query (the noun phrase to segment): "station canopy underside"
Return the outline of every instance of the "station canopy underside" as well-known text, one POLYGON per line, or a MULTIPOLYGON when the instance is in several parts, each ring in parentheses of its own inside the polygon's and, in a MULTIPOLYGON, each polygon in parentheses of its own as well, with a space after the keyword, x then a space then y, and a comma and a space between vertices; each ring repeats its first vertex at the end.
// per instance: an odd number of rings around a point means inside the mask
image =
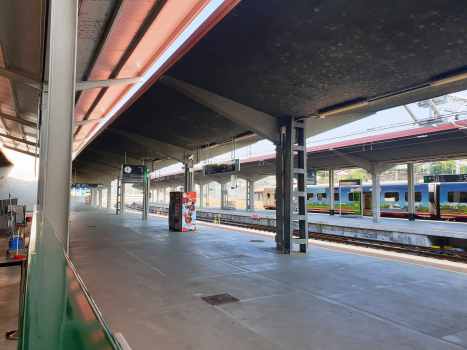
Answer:
MULTIPOLYGON (((128 163, 137 162, 143 157, 156 161, 155 170, 185 160, 192 154, 196 161, 230 151, 229 139, 236 134, 238 148, 265 138, 278 139, 277 127, 285 117, 307 118, 307 135, 312 136, 370 115, 379 110, 467 89, 467 79, 459 79, 467 70, 466 9, 463 2, 429 0, 373 2, 369 0, 341 1, 309 0, 226 0, 201 26, 124 107, 76 157, 72 165, 83 183, 99 179, 114 179, 126 153, 128 163)), ((137 77, 145 73, 160 55, 205 6, 207 1, 186 0, 122 1, 115 0, 99 1, 79 1, 77 75, 79 81, 137 77)), ((48 75, 43 66, 45 9, 46 2, 23 1, 0 2, 2 29, 0 37, 3 61, 0 66, 36 80, 48 75)), ((133 84, 84 90, 76 96, 75 121, 103 118, 133 84)), ((12 83, 18 86, 13 94, 6 86, 0 96, 1 112, 33 122, 37 121, 38 93, 22 83, 12 83)), ((35 143, 35 128, 20 129, 19 124, 2 119, 14 136, 35 143)), ((75 127, 75 139, 87 138, 97 125, 88 124, 75 127)), ((32 148, 2 139, 4 144, 34 153, 32 148)), ((8 134, 4 126, 1 133, 8 134)))
MULTIPOLYGON (((392 166, 398 164, 431 162, 463 158, 467 158, 467 139, 466 131, 450 124, 444 124, 437 127, 426 127, 383 135, 370 136, 363 138, 307 148, 307 169, 312 170, 337 170, 355 168, 362 168, 371 169, 371 165, 387 165, 392 166)), ((255 181, 265 177, 275 175, 276 159, 274 154, 242 160, 240 166, 240 172, 204 176, 201 170, 195 170, 195 180, 197 184, 201 184, 213 182, 226 183, 231 180, 231 175, 236 175, 241 178, 255 181)), ((183 171, 160 176, 151 181, 152 188, 175 187, 183 185, 184 175, 183 171)))

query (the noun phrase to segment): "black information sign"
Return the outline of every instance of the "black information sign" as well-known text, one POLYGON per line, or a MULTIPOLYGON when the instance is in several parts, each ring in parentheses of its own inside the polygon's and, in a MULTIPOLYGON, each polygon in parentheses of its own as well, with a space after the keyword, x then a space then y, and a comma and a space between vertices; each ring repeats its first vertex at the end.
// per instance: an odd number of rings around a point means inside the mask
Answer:
POLYGON ((73 184, 72 182, 71 187, 71 189, 78 188, 101 188, 104 186, 101 184, 89 184, 81 183, 73 184))
POLYGON ((361 184, 361 179, 352 179, 350 180, 340 180, 339 182, 341 186, 360 186, 361 184))
POLYGON ((310 185, 316 185, 317 183, 317 174, 316 170, 307 170, 307 184, 310 185))
POLYGON ((203 166, 203 175, 212 175, 222 173, 226 173, 240 171, 240 163, 239 159, 234 159, 232 160, 231 160, 214 164, 210 164, 206 165, 203 166))
POLYGON ((147 175, 147 166, 141 165, 124 165, 126 164, 122 165, 122 182, 125 183, 146 183, 147 175))
POLYGON ((467 174, 461 174, 457 175, 436 175, 424 176, 424 183, 434 183, 461 182, 467 182, 467 174))

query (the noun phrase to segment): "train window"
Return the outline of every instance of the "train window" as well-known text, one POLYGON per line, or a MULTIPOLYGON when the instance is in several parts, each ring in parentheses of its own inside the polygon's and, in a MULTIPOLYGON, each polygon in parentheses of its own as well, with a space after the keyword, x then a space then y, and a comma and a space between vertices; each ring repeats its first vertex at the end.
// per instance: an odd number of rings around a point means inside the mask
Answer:
POLYGON ((339 193, 334 193, 334 201, 339 201, 339 193))
POLYGON ((448 192, 448 202, 467 203, 467 192, 448 192))
POLYGON ((271 195, 270 193, 267 193, 267 197, 268 199, 272 196, 271 195))
POLYGON ((353 202, 353 193, 349 192, 348 197, 349 202, 353 202))
MULTIPOLYGON (((422 197, 421 192, 415 192, 415 201, 418 202, 422 200, 422 197)), ((406 192, 405 195, 405 201, 408 201, 408 192, 406 192)))
POLYGON ((318 193, 317 195, 317 199, 320 200, 327 200, 327 196, 326 193, 318 193))
POLYGON ((397 192, 386 192, 384 198, 385 201, 388 202, 392 202, 399 201, 399 193, 397 192))
POLYGON ((314 200, 314 193, 307 193, 307 200, 314 200))

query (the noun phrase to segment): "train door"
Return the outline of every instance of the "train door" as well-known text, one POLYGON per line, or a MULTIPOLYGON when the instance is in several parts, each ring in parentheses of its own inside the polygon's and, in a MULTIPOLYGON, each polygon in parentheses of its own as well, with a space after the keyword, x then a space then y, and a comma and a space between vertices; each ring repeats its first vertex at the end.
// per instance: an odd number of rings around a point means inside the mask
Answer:
POLYGON ((363 194, 363 204, 362 206, 364 215, 367 215, 372 216, 372 192, 370 191, 364 191, 363 194))
POLYGON ((353 195, 353 204, 354 214, 357 215, 361 215, 361 209, 362 211, 361 204, 361 197, 360 192, 354 192, 353 195))

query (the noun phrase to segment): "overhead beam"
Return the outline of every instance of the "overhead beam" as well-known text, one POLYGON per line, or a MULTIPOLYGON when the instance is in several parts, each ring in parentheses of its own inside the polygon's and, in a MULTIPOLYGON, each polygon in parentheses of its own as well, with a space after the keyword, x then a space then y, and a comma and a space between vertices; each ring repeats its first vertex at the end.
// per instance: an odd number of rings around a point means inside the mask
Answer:
POLYGON ((120 169, 118 168, 108 166, 94 163, 86 161, 80 160, 76 160, 76 158, 73 162, 74 165, 79 167, 80 164, 84 166, 85 167, 91 168, 111 175, 116 175, 117 177, 120 173, 120 169))
POLYGON ((31 146, 35 147, 36 145, 36 143, 11 136, 10 135, 0 134, 0 138, 1 137, 13 140, 17 142, 25 144, 31 146))
POLYGON ((140 161, 136 159, 126 156, 109 152, 87 147, 86 150, 89 151, 93 152, 102 156, 113 160, 114 161, 119 164, 124 164, 125 162, 125 157, 126 159, 126 164, 136 164, 134 165, 140 164, 140 161))
POLYGON ((25 120, 18 117, 13 116, 0 112, 0 118, 8 120, 24 125, 35 129, 37 128, 37 124, 36 123, 25 120))
POLYGON ((280 138, 279 131, 280 121, 274 117, 241 104, 197 87, 168 76, 164 75, 160 78, 160 82, 170 87, 210 109, 238 124, 246 129, 251 131, 276 144, 280 143, 280 138))
MULTIPOLYGON (((106 130, 121 136, 136 143, 146 147, 166 156, 176 160, 183 163, 187 162, 187 157, 191 155, 196 158, 196 152, 192 151, 173 145, 167 143, 128 132, 119 129, 108 127, 106 130)), ((198 160, 193 160, 196 162, 198 160)))
POLYGON ((35 157, 39 157, 39 154, 36 154, 29 152, 16 148, 8 146, 4 144, 3 143, 3 147, 11 150, 14 151, 25 154, 31 156, 35 157))
POLYGON ((73 123, 73 126, 77 126, 89 124, 95 123, 99 123, 107 120, 105 119, 107 118, 98 118, 100 119, 87 120, 77 121, 73 123))
POLYGON ((384 163, 380 164, 372 162, 352 154, 348 154, 341 152, 337 150, 332 150, 332 152, 349 161, 356 166, 365 170, 369 173, 373 174, 374 173, 381 173, 397 165, 399 163, 384 163))
POLYGON ((90 89, 106 87, 114 85, 127 84, 132 84, 144 82, 142 77, 136 77, 134 78, 111 79, 104 80, 92 81, 81 81, 76 83, 74 88, 78 91, 80 91, 90 89))
POLYGON ((9 79, 29 86, 33 88, 38 90, 42 90, 43 88, 43 84, 41 81, 37 81, 33 79, 24 76, 7 69, 3 68, 0 68, 0 76, 4 77, 9 79))

